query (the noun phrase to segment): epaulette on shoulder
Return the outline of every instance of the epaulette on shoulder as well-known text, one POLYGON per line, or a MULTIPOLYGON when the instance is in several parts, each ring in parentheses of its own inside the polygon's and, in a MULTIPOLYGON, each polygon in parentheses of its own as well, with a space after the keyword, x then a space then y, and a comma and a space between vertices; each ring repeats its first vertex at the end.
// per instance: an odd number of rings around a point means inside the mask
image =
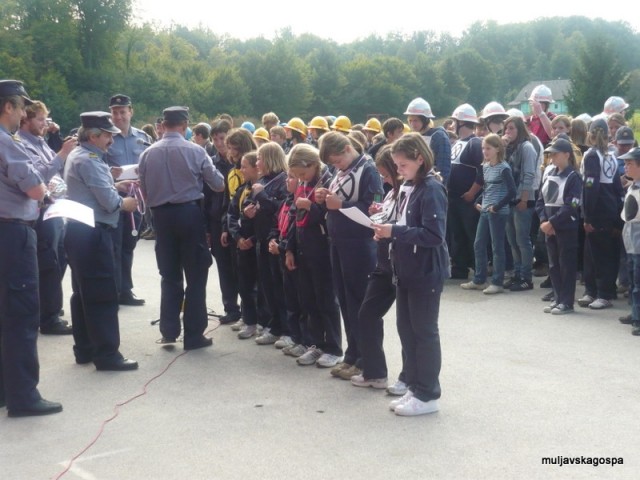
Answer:
POLYGON ((18 143, 22 143, 22 140, 16 135, 15 134, 11 135, 11 136, 14 142, 18 143))
POLYGON ((95 152, 90 152, 89 154, 89 158, 99 158, 98 154, 94 153, 95 152))

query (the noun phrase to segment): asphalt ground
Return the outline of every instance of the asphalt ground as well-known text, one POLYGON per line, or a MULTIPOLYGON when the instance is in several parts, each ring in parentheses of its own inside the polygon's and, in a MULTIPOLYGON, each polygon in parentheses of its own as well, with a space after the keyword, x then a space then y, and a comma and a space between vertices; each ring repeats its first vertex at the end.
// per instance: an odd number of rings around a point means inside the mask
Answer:
MULTIPOLYGON (((410 418, 397 417, 387 408, 391 398, 382 391, 353 387, 349 382, 331 377, 327 369, 300 366, 272 346, 257 346, 253 340, 239 340, 229 326, 219 326, 212 316, 208 335, 214 339, 214 347, 185 353, 180 344, 172 349, 156 344, 161 334, 149 322, 158 317, 160 288, 152 241, 139 241, 134 264, 135 293, 146 300, 146 306, 120 308, 121 351, 141 364, 134 372, 97 372, 92 365, 75 365, 71 337, 40 336, 39 343, 41 370, 40 390, 45 398, 62 402, 65 410, 58 415, 13 419, 0 410, 0 479, 130 480, 172 479, 471 479, 640 478, 640 406, 640 337, 632 337, 629 326, 621 325, 616 318, 629 312, 625 299, 616 300, 615 307, 601 312, 576 307, 576 313, 559 317, 543 313, 542 290, 488 296, 476 291, 463 291, 450 279, 443 295, 440 318, 443 358, 441 411, 435 414, 410 418), (586 462, 592 457, 622 459, 623 465, 543 465, 542 458, 561 456, 586 462)), ((402 367, 393 309, 386 317, 385 348, 392 382, 402 367)), ((215 265, 209 275, 208 304, 214 312, 222 312, 215 265)), ((68 273, 65 279, 65 311, 71 291, 68 273)))

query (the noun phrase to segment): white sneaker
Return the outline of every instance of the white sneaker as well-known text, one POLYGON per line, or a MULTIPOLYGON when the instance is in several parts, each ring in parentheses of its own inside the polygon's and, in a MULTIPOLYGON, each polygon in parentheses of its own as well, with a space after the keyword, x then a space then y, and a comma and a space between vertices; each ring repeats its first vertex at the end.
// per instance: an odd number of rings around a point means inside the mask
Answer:
POLYGON ((283 349, 287 347, 294 346, 295 346, 295 343, 290 336, 281 336, 274 344, 275 348, 279 349, 283 349))
POLYGON ((415 416, 433 413, 439 411, 439 403, 437 399, 435 399, 425 402, 420 400, 414 396, 407 401, 397 406, 394 411, 396 415, 403 416, 415 416))
POLYGON ((234 331, 238 331, 242 330, 245 325, 244 321, 241 319, 231 325, 231 329, 234 331))
POLYGON ((592 303, 593 303, 595 299, 589 295, 585 294, 580 298, 577 301, 580 307, 587 307, 592 303))
POLYGON ((262 325, 258 324, 257 327, 257 335, 260 336, 267 332, 269 332, 269 327, 263 327, 262 325))
POLYGON ((388 382, 387 378, 369 379, 364 378, 362 374, 352 376, 350 380, 353 385, 359 387, 371 387, 375 389, 383 389, 387 388, 388 382))
POLYGON ((307 349, 308 348, 301 344, 297 344, 292 346, 283 348, 283 353, 290 356, 295 357, 299 357, 306 353, 307 349))
POLYGON ((558 305, 555 301, 548 306, 543 309, 543 312, 546 313, 551 313, 554 308, 558 305))
POLYGON ((255 335, 257 329, 256 325, 245 325, 242 329, 238 334, 238 338, 243 339, 248 339, 255 335))
POLYGON ((395 411, 395 410, 398 406, 403 404, 410 400, 413 396, 413 392, 409 390, 407 390, 405 394, 402 397, 392 401, 389 404, 389 408, 391 411, 395 411))
POLYGON ((403 382, 399 380, 397 380, 394 384, 389 386, 386 390, 388 394, 396 396, 401 396, 405 395, 408 391, 408 385, 403 382))
POLYGON ((610 301, 605 299, 599 298, 598 298, 588 305, 589 308, 592 309, 598 310, 612 307, 613 303, 610 301))
POLYGON ((323 353, 320 357, 316 362, 316 366, 323 368, 330 368, 335 366, 341 361, 342 357, 326 353, 323 353))
POLYGON ((255 342, 259 345, 268 345, 273 344, 278 340, 278 336, 274 335, 267 331, 261 335, 257 337, 256 336, 255 342))
POLYGON ((315 364, 318 359, 322 356, 323 352, 319 349, 314 346, 310 346, 304 354, 297 358, 296 362, 300 365, 303 366, 311 365, 315 364))
POLYGON ((472 281, 464 283, 460 284, 460 288, 467 290, 482 290, 486 289, 488 285, 487 286, 487 282, 479 284, 475 283, 472 281))
POLYGON ((485 294, 494 294, 503 293, 504 291, 504 287, 492 284, 483 290, 484 295, 485 294))

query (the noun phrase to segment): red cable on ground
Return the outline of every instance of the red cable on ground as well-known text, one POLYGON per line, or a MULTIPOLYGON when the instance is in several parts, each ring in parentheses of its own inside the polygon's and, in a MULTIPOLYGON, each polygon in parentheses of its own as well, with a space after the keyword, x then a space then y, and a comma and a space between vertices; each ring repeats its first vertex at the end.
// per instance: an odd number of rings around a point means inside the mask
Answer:
MULTIPOLYGON (((95 445, 103 433, 107 424, 119 416, 119 408, 128 404, 134 400, 147 394, 147 387, 154 381, 166 373, 173 364, 180 358, 190 352, 184 351, 171 360, 161 372, 153 377, 144 384, 141 392, 122 402, 117 403, 114 407, 114 414, 109 418, 103 421, 96 436, 78 453, 70 459, 69 463, 65 469, 52 479, 57 480, 61 479, 65 474, 69 472, 75 461, 93 446, 95 445)), ((205 336, 214 331, 220 326, 219 322, 218 325, 205 332, 205 336)))

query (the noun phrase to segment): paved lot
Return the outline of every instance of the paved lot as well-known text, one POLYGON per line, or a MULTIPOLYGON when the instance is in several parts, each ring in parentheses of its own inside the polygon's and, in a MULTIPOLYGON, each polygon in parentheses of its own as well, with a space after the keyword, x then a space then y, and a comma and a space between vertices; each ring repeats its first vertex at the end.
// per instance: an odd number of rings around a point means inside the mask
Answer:
MULTIPOLYGON (((172 351, 155 343, 160 333, 149 322, 158 316, 159 281, 151 242, 140 241, 134 267, 135 292, 147 301, 146 307, 123 307, 120 312, 122 353, 140 362, 139 371, 122 373, 98 372, 91 366, 74 365, 71 337, 40 337, 41 393, 49 399, 63 402, 62 414, 39 418, 12 419, 0 414, 0 478, 13 480, 54 478, 114 480, 145 479, 413 479, 434 478, 457 479, 640 478, 640 454, 636 446, 640 437, 639 378, 640 338, 630 336, 630 327, 618 324, 617 317, 627 312, 626 302, 618 299, 614 309, 598 312, 579 309, 576 314, 560 317, 542 314, 541 290, 488 297, 479 292, 462 291, 452 280, 445 290, 440 319, 443 353, 441 412, 418 418, 398 418, 386 408, 390 398, 380 391, 356 388, 316 367, 301 367, 272 347, 238 340, 229 327, 210 322, 215 347, 183 354, 180 345, 172 351), (541 465, 542 457, 623 457, 624 465, 541 465), (142 392, 145 384, 159 375, 147 388, 147 393, 122 407, 93 446, 76 460, 69 472, 59 477, 70 461, 95 439, 103 422, 113 416, 114 406, 142 392)), ((392 311, 388 316, 385 343, 391 377, 400 370, 400 349, 392 311)), ((215 269, 210 270, 209 307, 221 312, 215 269)), ((71 294, 67 275, 65 294, 71 294)))

